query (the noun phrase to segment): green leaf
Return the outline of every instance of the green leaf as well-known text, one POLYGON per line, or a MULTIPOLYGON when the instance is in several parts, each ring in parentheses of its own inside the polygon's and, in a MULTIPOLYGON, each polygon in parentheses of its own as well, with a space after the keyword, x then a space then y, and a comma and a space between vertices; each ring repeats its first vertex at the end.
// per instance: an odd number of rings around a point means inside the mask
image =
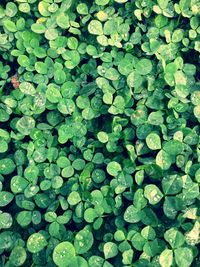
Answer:
POLYGON ((88 263, 87 263, 86 259, 82 258, 84 257, 78 256, 74 258, 73 258, 69 265, 67 266, 72 267, 80 267, 78 266, 84 267, 88 267, 88 263))
POLYGON ((131 59, 126 58, 122 59, 119 63, 118 67, 118 71, 123 75, 127 76, 132 70, 133 72, 133 65, 131 61, 129 60, 131 59))
POLYGON ((14 266, 20 266, 24 264, 26 260, 27 256, 26 250, 23 247, 19 246, 15 246, 12 251, 10 255, 9 259, 14 266))
MULTIPOLYGON (((11 214, 10 214, 6 212, 2 212, 1 214, 0 212, 0 229, 8 229, 12 226, 13 222, 13 218, 12 218, 11 214)), ((5 244, 5 241, 4 242, 5 244)))
POLYGON ((68 15, 66 15, 62 13, 60 14, 56 17, 56 22, 59 27, 63 29, 68 29, 70 27, 70 23, 68 15))
POLYGON ((58 87, 54 84, 49 84, 49 85, 46 91, 46 97, 48 100, 49 101, 52 103, 58 103, 62 98, 62 96, 60 92, 59 87, 58 87))
POLYGON ((104 244, 103 250, 105 259, 107 259, 115 257, 118 253, 118 249, 116 244, 112 242, 108 242, 104 244))
POLYGON ((40 233, 35 233, 33 234, 28 238, 27 243, 27 248, 29 252, 33 253, 37 253, 39 252, 48 244, 44 236, 40 233))
POLYGON ((107 143, 108 141, 108 134, 105 132, 102 131, 97 134, 98 140, 102 143, 107 143))
POLYGON ((80 196, 78 192, 76 192, 74 191, 70 193, 67 199, 70 205, 77 205, 81 200, 80 196))
POLYGON ((162 267, 171 267, 173 263, 173 251, 168 249, 166 249, 160 254, 159 258, 159 262, 162 267))
POLYGON ((93 109, 89 107, 87 108, 85 108, 82 112, 82 117, 86 120, 92 120, 93 119, 95 115, 93 109))
POLYGON ((8 149, 8 144, 5 140, 1 140, 0 143, 0 153, 5 153, 8 149))
POLYGON ((0 191, 0 207, 3 207, 7 205, 13 200, 14 196, 12 193, 5 191, 0 191))
POLYGON ((17 223, 22 227, 27 227, 29 224, 30 226, 30 224, 32 220, 32 212, 30 211, 22 211, 18 213, 17 216, 17 223))
POLYGON ((125 250, 122 255, 123 259, 122 258, 122 263, 125 265, 130 265, 132 263, 133 259, 134 251, 131 249, 127 249, 129 250, 125 250))
POLYGON ((43 74, 43 75, 48 73, 48 69, 46 64, 42 62, 39 62, 39 61, 35 63, 35 69, 38 73, 43 74))
POLYGON ((153 125, 159 125, 163 124, 164 120, 163 119, 163 113, 161 111, 157 111, 155 112, 151 112, 148 117, 148 122, 153 125))
POLYGON ((151 61, 147 59, 141 59, 141 61, 140 59, 136 65, 136 70, 139 74, 144 75, 145 75, 149 74, 152 70, 153 67, 151 61))
POLYGON ((74 169, 79 171, 84 169, 85 165, 85 161, 82 159, 77 158, 77 159, 74 160, 72 164, 72 166, 74 169))
POLYGON ((182 29, 177 29, 173 32, 172 37, 172 42, 177 43, 181 41, 184 37, 184 30, 182 29))
POLYGON ((7 31, 8 29, 8 31, 13 33, 17 31, 17 28, 14 22, 8 19, 6 19, 3 23, 3 24, 6 29, 7 31))
POLYGON ((200 192, 199 189, 199 185, 197 183, 194 183, 190 184, 183 189, 183 192, 184 198, 189 199, 194 199, 198 197, 200 192))
POLYGON ((106 69, 105 75, 105 79, 106 78, 109 80, 115 81, 119 79, 119 74, 117 70, 113 68, 108 68, 110 69, 106 69))
POLYGON ((25 55, 19 55, 18 59, 17 60, 19 64, 23 67, 28 67, 30 64, 29 58, 25 55))
POLYGON ((117 176, 122 169, 120 164, 118 162, 114 161, 110 162, 109 162, 106 169, 107 169, 107 172, 112 176, 117 176))
POLYGON ((70 49, 77 49, 78 47, 78 40, 74 37, 69 37, 67 41, 67 44, 70 49))
POLYGON ((36 91, 33 85, 29 82, 22 82, 19 87, 20 91, 26 95, 30 95, 32 96, 36 94, 36 91))
POLYGON ((0 174, 6 175, 10 174, 15 170, 16 166, 12 159, 8 158, 3 158, 5 159, 1 159, 0 162, 0 174))
POLYGON ((16 128, 21 134, 25 135, 29 135, 31 131, 35 126, 35 121, 32 117, 28 116, 24 116, 18 120, 16 124, 16 128))
POLYGON ((138 88, 142 85, 143 81, 143 79, 141 75, 135 71, 134 71, 130 73, 127 78, 127 83, 129 87, 134 88, 138 88))
POLYGON ((80 58, 79 52, 75 50, 67 50, 64 55, 65 60, 66 59, 65 63, 65 67, 68 69, 72 69, 76 67, 80 62, 81 59, 80 58))
POLYGON ((200 229, 200 223, 197 221, 196 221, 193 227, 190 231, 185 234, 185 239, 187 244, 193 246, 198 244, 199 243, 200 229))
POLYGON ((98 218, 98 216, 94 209, 93 208, 89 208, 85 210, 84 214, 84 218, 86 222, 90 223, 94 222, 94 220, 97 216, 98 218))
POLYGON ((61 100, 60 100, 57 107, 58 109, 61 113, 66 115, 69 114, 71 115, 75 110, 75 105, 73 101, 74 100, 68 99, 63 99, 61 100))
POLYGON ((163 148, 164 151, 168 153, 168 154, 173 156, 176 155, 180 154, 183 150, 183 145, 180 141, 176 140, 169 140, 171 141, 166 141, 168 142, 164 143, 163 148))
POLYGON ((83 254, 90 250, 93 244, 94 240, 93 235, 91 231, 85 227, 85 228, 77 233, 75 237, 74 244, 75 249, 77 254, 83 254))
POLYGON ((41 34, 45 32, 46 30, 46 28, 43 24, 39 23, 35 23, 31 25, 31 30, 36 33, 41 34))
POLYGON ((87 15, 88 13, 88 6, 84 3, 79 3, 77 6, 77 12, 82 15, 87 15))
POLYGON ((175 257, 175 261, 177 265, 183 267, 187 267, 191 266, 193 259, 193 254, 191 249, 186 247, 180 247, 182 248, 178 248, 174 251, 175 257))
POLYGON ((136 223, 140 221, 141 219, 141 214, 142 216, 140 209, 136 208, 134 205, 130 205, 125 211, 124 216, 124 220, 129 223, 136 223))
POLYGON ((98 169, 96 168, 92 173, 92 179, 93 179, 95 183, 102 183, 105 179, 106 176, 104 171, 100 169, 98 169))
POLYGON ((46 39, 51 41, 56 39, 58 37, 58 33, 57 29, 51 28, 50 28, 46 30, 45 33, 45 37, 46 39))
POLYGON ((156 185, 152 184, 148 184, 150 185, 146 185, 144 189, 144 195, 148 200, 150 204, 154 205, 160 202, 160 201, 163 197, 163 195, 159 188, 156 185))
POLYGON ((183 184, 181 176, 177 175, 179 174, 175 174, 173 175, 169 175, 165 176, 162 180, 162 184, 163 192, 168 195, 173 195, 179 193, 182 189, 183 184))
POLYGON ((17 7, 15 3, 9 2, 6 4, 6 11, 5 9, 6 16, 13 17, 16 15, 17 11, 17 7))
POLYGON ((136 208, 140 209, 144 208, 147 204, 147 201, 145 197, 144 198, 144 193, 142 189, 139 189, 135 192, 134 197, 134 204, 136 208))
POLYGON ((173 219, 176 217, 177 213, 177 202, 178 202, 176 198, 177 197, 165 197, 164 203, 163 205, 163 209, 164 213, 168 218, 173 219))
POLYGON ((163 9, 165 9, 167 6, 169 2, 169 0, 157 0, 158 5, 163 9))
POLYGON ((101 22, 100 22, 97 20, 91 20, 88 26, 88 29, 89 33, 93 34, 94 35, 102 35, 103 33, 103 28, 101 22))
POLYGON ((102 6, 106 5, 111 1, 109 0, 95 0, 95 3, 98 5, 102 6))
POLYGON ((169 154, 163 150, 160 150, 157 155, 156 158, 156 164, 164 170, 168 170, 170 167, 172 163, 172 159, 170 154, 169 154))
POLYGON ((197 104, 197 106, 200 105, 200 92, 199 91, 195 91, 193 92, 192 92, 191 96, 191 100, 194 105, 196 106, 197 104))
POLYGON ((65 167, 62 171, 62 175, 64 178, 68 178, 72 176, 73 176, 74 172, 74 170, 72 166, 69 166, 65 167))
POLYGON ((165 232, 164 237, 166 241, 170 244, 172 248, 176 248, 180 247, 184 244, 185 240, 184 236, 181 232, 174 228, 171 228, 165 232))
POLYGON ((144 246, 146 242, 146 240, 141 234, 134 231, 132 236, 131 237, 131 242, 134 248, 138 251, 142 251, 144 246))
POLYGON ((152 229, 154 228, 150 226, 146 226, 146 227, 142 229, 141 234, 145 239, 150 240, 154 240, 156 237, 156 233, 154 229, 152 229))
POLYGON ((64 84, 64 83, 66 80, 66 75, 64 71, 62 70, 56 70, 54 74, 54 79, 56 83, 60 85, 60 84, 64 84))
POLYGON ((69 242, 67 241, 59 243, 54 249, 53 254, 53 260, 56 265, 60 267, 63 267, 68 266, 75 257, 75 249, 73 245, 69 242))
POLYGON ((150 133, 146 138, 146 142, 148 147, 152 150, 156 150, 161 149, 161 143, 160 136, 156 133, 150 133))

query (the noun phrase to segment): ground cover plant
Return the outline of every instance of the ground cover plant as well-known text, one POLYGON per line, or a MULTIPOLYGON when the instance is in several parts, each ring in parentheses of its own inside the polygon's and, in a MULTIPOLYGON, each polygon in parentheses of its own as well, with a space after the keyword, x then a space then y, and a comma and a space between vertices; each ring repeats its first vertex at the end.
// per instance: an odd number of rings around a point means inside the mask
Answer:
POLYGON ((199 137, 200 107, 199 59, 200 45, 200 25, 199 21, 200 5, 199 0, 80 0, 19 0, 11 1, 1 0, 0 5, 0 266, 69 267, 179 267, 200 266, 199 246, 200 238, 200 196, 199 192, 200 174, 200 141, 199 137))

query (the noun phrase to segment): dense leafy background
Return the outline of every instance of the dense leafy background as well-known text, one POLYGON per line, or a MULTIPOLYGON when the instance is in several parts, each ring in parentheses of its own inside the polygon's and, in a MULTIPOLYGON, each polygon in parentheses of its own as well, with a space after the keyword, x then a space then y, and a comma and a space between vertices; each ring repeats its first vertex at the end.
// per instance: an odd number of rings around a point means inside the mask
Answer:
POLYGON ((199 127, 200 117, 200 86, 199 79, 200 25, 199 21, 200 5, 199 0, 97 0, 93 1, 59 0, 23 0, 7 1, 0 1, 0 179, 0 266, 95 267, 127 266, 138 267, 178 267, 200 266, 200 259, 198 250, 200 227, 199 215, 200 151, 199 127))

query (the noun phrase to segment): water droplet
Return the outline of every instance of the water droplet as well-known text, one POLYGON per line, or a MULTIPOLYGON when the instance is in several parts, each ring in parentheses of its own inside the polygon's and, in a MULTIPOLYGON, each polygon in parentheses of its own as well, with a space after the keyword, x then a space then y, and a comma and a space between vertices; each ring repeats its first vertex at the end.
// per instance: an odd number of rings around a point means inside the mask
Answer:
POLYGON ((83 242, 79 242, 79 246, 82 247, 84 246, 84 243, 83 242))
POLYGON ((79 234, 77 234, 76 237, 77 240, 83 240, 83 236, 79 234))

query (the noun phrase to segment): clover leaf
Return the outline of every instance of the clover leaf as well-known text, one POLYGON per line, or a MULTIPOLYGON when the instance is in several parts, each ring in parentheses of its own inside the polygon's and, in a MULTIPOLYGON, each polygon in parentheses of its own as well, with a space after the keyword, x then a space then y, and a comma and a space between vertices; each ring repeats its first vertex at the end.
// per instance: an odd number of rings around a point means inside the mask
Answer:
POLYGON ((117 162, 114 161, 110 162, 107 166, 107 172, 112 176, 117 176, 118 173, 122 170, 121 167, 121 165, 117 162))
POLYGON ((15 164, 12 159, 8 158, 3 158, 5 159, 1 159, 0 162, 0 174, 7 175, 13 172, 14 171, 16 166, 15 165, 15 164))
POLYGON ((0 207, 3 207, 7 205, 12 201, 14 196, 13 195, 12 193, 4 191, 1 191, 0 194, 0 207))
POLYGON ((130 205, 125 211, 124 216, 124 220, 128 222, 129 223, 136 223, 140 221, 141 219, 141 215, 142 217, 141 211, 137 208, 133 206, 135 205, 130 205))
POLYGON ((165 249, 160 255, 159 260, 160 265, 163 267, 172 266, 173 262, 173 251, 169 249, 165 249))
POLYGON ((182 189, 183 184, 182 179, 178 174, 174 174, 174 175, 167 176, 162 179, 162 184, 163 192, 166 194, 171 195, 179 193, 182 189))
POLYGON ((26 250, 21 246, 17 245, 19 246, 15 246, 12 251, 9 258, 11 262, 14 266, 20 266, 24 264, 26 260, 27 256, 26 250))
POLYGON ((162 192, 160 190, 156 185, 150 184, 148 185, 146 185, 144 191, 144 195, 148 200, 150 204, 154 205, 158 203, 159 203, 163 196, 162 192))
POLYGON ((185 267, 189 267, 191 264, 193 260, 193 254, 190 248, 184 247, 180 248, 177 248, 175 251, 175 261, 177 265, 185 267))
POLYGON ((101 22, 97 20, 91 20, 91 21, 88 26, 88 29, 89 33, 93 34, 94 35, 102 35, 103 33, 103 28, 101 22))
POLYGON ((45 238, 42 234, 38 233, 36 233, 32 234, 28 239, 27 242, 27 246, 28 250, 32 253, 36 253, 42 250, 47 244, 47 242, 45 238))
POLYGON ((152 65, 151 61, 147 59, 141 59, 141 61, 140 59, 136 65, 136 70, 139 74, 144 75, 146 75, 150 73, 152 69, 153 66, 152 65))
POLYGON ((53 260, 56 265, 60 267, 63 267, 69 265, 72 260, 74 259, 75 255, 75 249, 73 245, 69 242, 67 241, 59 243, 54 249, 53 254, 53 260))
POLYGON ((118 253, 118 249, 116 244, 112 242, 109 242, 105 243, 103 248, 105 259, 107 259, 115 257, 118 253))
POLYGON ((35 121, 32 117, 28 116, 24 116, 18 120, 16 124, 16 127, 19 132, 24 135, 29 135, 31 131, 35 126, 35 121))
POLYGON ((84 254, 85 253, 92 247, 94 240, 93 235, 89 229, 85 228, 84 229, 78 232, 75 237, 74 245, 76 252, 76 253, 80 254, 84 254))
POLYGON ((161 148, 161 141, 159 135, 156 133, 150 133, 146 138, 146 142, 148 147, 152 150, 157 150, 161 148))
POLYGON ((170 228, 172 229, 167 230, 164 235, 164 237, 169 244, 170 244, 172 248, 176 248, 180 247, 184 244, 185 240, 184 235, 179 231, 174 228, 170 228))

